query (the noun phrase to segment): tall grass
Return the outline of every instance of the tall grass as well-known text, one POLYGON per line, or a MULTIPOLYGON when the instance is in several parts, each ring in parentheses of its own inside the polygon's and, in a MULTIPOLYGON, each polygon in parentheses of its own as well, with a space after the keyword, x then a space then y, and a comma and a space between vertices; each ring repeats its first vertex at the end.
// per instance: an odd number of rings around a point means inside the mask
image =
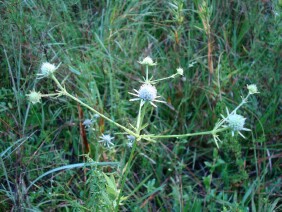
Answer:
POLYGON ((57 74, 71 92, 100 112, 114 120, 129 127, 138 113, 138 104, 129 101, 131 91, 139 86, 146 70, 136 62, 148 55, 157 60, 158 65, 153 71, 156 78, 174 74, 176 66, 185 69, 184 78, 159 85, 158 90, 167 101, 145 117, 150 124, 145 130, 151 133, 176 134, 201 131, 212 128, 226 107, 233 108, 240 102, 247 84, 256 83, 261 94, 252 97, 249 104, 244 107, 244 116, 248 117, 247 126, 252 129, 245 140, 225 134, 221 147, 217 151, 211 136, 204 137, 159 139, 157 143, 143 142, 139 143, 122 195, 126 198, 118 209, 127 211, 272 211, 281 209, 281 96, 281 40, 282 26, 280 1, 223 1, 207 0, 205 4, 201 0, 185 1, 67 1, 60 0, 28 1, 12 0, 0 2, 1 25, 0 78, 0 152, 1 156, 0 187, 0 211, 51 210, 62 210, 110 211, 119 187, 119 178, 123 170, 114 166, 94 166, 75 169, 64 169, 59 172, 47 171, 84 162, 119 162, 125 164, 130 154, 130 149, 126 148, 126 137, 121 134, 115 135, 115 147, 113 151, 104 148, 97 142, 101 133, 113 133, 118 129, 100 117, 93 125, 95 131, 83 131, 80 124, 94 114, 65 97, 43 99, 42 104, 30 105, 25 96, 29 90, 38 89, 43 93, 58 89, 50 79, 40 81, 34 80, 42 62, 48 61, 56 64, 63 62, 57 74), (90 147, 89 155, 85 157, 85 141, 90 147), (202 11, 205 5, 210 16, 202 11), (36 182, 33 181, 47 173, 47 175, 36 182), (206 29, 207 19, 210 28, 206 29))

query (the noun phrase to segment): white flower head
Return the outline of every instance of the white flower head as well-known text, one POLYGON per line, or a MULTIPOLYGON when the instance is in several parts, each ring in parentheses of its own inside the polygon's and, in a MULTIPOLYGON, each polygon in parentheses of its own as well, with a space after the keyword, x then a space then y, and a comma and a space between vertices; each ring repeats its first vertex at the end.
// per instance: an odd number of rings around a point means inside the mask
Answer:
POLYGON ((250 84, 252 85, 247 85, 247 89, 249 90, 249 94, 254 94, 259 93, 256 85, 254 84, 250 84))
POLYGON ((180 67, 178 68, 177 69, 177 74, 181 75, 182 76, 183 76, 184 70, 180 67))
POLYGON ((29 101, 33 104, 39 103, 41 102, 41 98, 42 96, 40 92, 37 92, 33 90, 34 91, 30 91, 30 94, 26 94, 27 97, 29 101))
POLYGON ((54 73, 56 71, 60 64, 56 67, 55 65, 48 62, 44 62, 41 67, 40 70, 41 72, 37 74, 38 77, 36 78, 41 79, 45 77, 48 77, 54 73))
POLYGON ((155 107, 158 107, 152 102, 160 102, 165 103, 164 101, 158 100, 156 99, 160 97, 161 96, 157 96, 157 91, 156 87, 150 84, 144 83, 146 84, 141 85, 141 86, 138 91, 135 89, 133 90, 137 93, 129 93, 132 95, 136 96, 137 98, 130 99, 130 101, 133 101, 140 100, 144 102, 148 102, 155 107))
POLYGON ((239 131, 250 131, 250 129, 244 128, 246 118, 245 118, 241 115, 236 114, 236 111, 229 114, 228 109, 227 110, 227 114, 228 114, 226 118, 223 117, 226 122, 227 122, 227 126, 231 129, 232 135, 233 137, 234 135, 234 133, 237 132, 244 138, 245 138, 243 134, 239 131))
POLYGON ((131 142, 134 142, 136 138, 134 137, 136 136, 131 135, 127 135, 127 139, 131 142))
POLYGON ((127 135, 128 142, 127 145, 129 148, 132 148, 134 142, 136 138, 134 137, 136 136, 131 135, 127 135))
POLYGON ((154 63, 151 57, 148 56, 146 57, 141 61, 138 61, 138 63, 140 63, 142 65, 154 66, 158 64, 156 63, 154 63))
POLYGON ((85 119, 83 123, 81 124, 84 125, 85 128, 89 128, 93 123, 93 120, 89 119, 85 119))
POLYGON ((134 143, 129 141, 127 144, 128 148, 132 148, 133 144, 134 143))
POLYGON ((111 135, 107 135, 101 134, 103 135, 99 137, 99 138, 103 139, 97 142, 104 143, 104 146, 107 146, 109 148, 114 145, 111 141, 112 140, 115 138, 110 136, 111 135))

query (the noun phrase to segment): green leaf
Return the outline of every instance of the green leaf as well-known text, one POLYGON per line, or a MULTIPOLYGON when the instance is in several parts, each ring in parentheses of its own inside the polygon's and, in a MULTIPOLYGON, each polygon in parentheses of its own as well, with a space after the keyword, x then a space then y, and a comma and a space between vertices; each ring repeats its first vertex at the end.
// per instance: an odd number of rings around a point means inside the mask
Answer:
POLYGON ((70 66, 69 65, 69 70, 73 73, 77 75, 81 75, 81 73, 76 69, 70 66))

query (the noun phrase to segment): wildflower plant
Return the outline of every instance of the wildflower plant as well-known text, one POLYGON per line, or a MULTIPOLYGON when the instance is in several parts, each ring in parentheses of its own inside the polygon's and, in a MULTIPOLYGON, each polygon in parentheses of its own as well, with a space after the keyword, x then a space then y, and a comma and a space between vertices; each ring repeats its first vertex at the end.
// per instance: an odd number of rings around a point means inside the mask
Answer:
MULTIPOLYGON (((154 79, 154 76, 149 76, 149 67, 154 67, 158 64, 149 57, 145 57, 144 59, 137 62, 141 65, 145 66, 145 74, 144 79, 141 83, 139 89, 133 89, 134 93, 128 93, 135 97, 128 100, 130 101, 139 102, 139 108, 136 120, 136 124, 130 128, 113 120, 82 101, 74 95, 68 92, 56 76, 56 71, 60 65, 56 66, 47 62, 42 64, 41 68, 41 72, 37 75, 38 79, 42 79, 46 77, 51 78, 56 84, 58 89, 57 93, 51 94, 42 94, 39 92, 32 91, 26 95, 29 101, 34 104, 41 102, 41 97, 50 97, 54 96, 56 97, 65 96, 75 101, 95 114, 95 118, 100 117, 124 131, 123 133, 127 134, 128 141, 127 146, 131 148, 129 158, 122 168, 123 172, 120 178, 119 186, 120 184, 119 193, 116 202, 116 211, 117 211, 121 201, 123 188, 133 160, 138 143, 142 140, 153 141, 162 138, 179 138, 195 136, 212 135, 215 143, 218 148, 221 141, 219 137, 219 133, 228 130, 233 137, 237 133, 243 137, 244 137, 241 131, 251 131, 245 127, 246 118, 237 113, 242 106, 247 103, 247 99, 252 95, 258 93, 257 87, 253 84, 247 86, 249 93, 235 109, 229 113, 228 109, 226 116, 221 115, 221 119, 216 123, 213 129, 209 131, 171 135, 164 135, 142 134, 141 132, 147 125, 143 123, 143 117, 147 109, 153 105, 153 108, 157 107, 157 103, 165 103, 165 100, 160 100, 161 96, 157 92, 158 83, 165 80, 177 78, 175 77, 185 75, 184 69, 180 67, 176 68, 176 72, 170 76, 158 79, 154 79)), ((110 134, 102 134, 98 142, 109 148, 114 148, 113 136, 112 138, 110 134)), ((92 123, 92 119, 88 119, 83 122, 84 127, 89 127, 92 123)), ((189 65, 190 68, 194 63, 189 65)))

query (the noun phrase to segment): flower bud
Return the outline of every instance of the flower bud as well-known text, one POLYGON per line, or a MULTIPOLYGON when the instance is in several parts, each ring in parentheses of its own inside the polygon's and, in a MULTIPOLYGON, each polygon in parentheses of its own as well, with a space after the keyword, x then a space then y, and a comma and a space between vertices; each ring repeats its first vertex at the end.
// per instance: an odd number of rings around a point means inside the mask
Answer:
POLYGON ((40 79, 45 78, 43 77, 48 77, 54 73, 57 69, 59 66, 56 67, 55 65, 48 62, 44 62, 41 67, 40 70, 41 72, 37 74, 37 78, 40 79))
POLYGON ((140 63, 142 65, 154 66, 158 64, 154 63, 151 57, 147 56, 147 57, 142 60, 143 61, 138 61, 138 63, 140 63))
POLYGON ((249 90, 249 94, 252 94, 259 93, 256 85, 254 84, 250 84, 252 85, 247 85, 247 89, 249 90))
POLYGON ((178 68, 177 69, 177 74, 181 75, 182 76, 183 76, 184 70, 180 67, 178 68))

